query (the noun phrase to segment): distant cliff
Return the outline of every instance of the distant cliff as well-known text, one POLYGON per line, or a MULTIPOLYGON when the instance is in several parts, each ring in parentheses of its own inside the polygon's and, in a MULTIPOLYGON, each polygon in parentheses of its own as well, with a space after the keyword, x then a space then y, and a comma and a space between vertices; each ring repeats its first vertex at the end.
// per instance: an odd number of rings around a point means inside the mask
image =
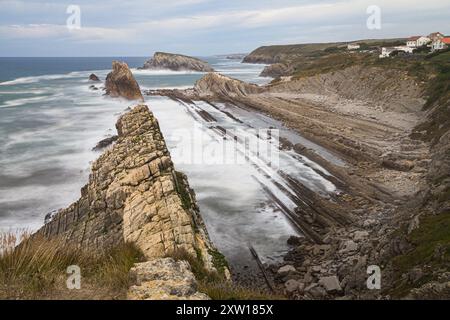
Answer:
POLYGON ((178 54, 165 53, 161 52, 157 52, 151 59, 144 63, 143 67, 140 69, 167 69, 175 71, 188 71, 209 72, 213 72, 214 70, 208 63, 202 60, 196 58, 178 54))

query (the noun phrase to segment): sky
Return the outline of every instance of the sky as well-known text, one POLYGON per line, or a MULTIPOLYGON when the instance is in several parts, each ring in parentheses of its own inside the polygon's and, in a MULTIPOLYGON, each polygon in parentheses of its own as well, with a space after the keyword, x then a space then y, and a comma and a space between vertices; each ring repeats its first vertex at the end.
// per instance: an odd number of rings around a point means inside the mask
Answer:
POLYGON ((450 0, 442 0, 271 0, 133 0, 0 0, 0 56, 151 56, 156 50, 200 56, 233 53, 247 53, 262 45, 346 41, 363 39, 407 37, 413 35, 425 35, 437 31, 450 35, 450 0), (374 4, 379 10, 379 28, 367 28, 367 20, 372 13, 366 10, 374 4), (70 9, 72 4, 78 7, 80 14, 78 19, 70 9))

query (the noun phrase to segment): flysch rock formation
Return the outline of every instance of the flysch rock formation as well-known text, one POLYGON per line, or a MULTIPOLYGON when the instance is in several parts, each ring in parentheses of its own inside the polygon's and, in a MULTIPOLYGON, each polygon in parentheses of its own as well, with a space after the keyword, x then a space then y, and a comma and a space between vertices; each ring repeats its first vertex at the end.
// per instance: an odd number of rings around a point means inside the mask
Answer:
POLYGON ((204 61, 197 58, 187 56, 178 54, 167 53, 161 52, 156 52, 152 58, 144 63, 142 69, 154 69, 158 70, 163 69, 167 69, 175 71, 186 71, 209 72, 213 72, 214 70, 208 63, 204 61))
POLYGON ((143 101, 143 97, 139 86, 128 66, 125 62, 113 61, 112 64, 112 71, 108 74, 106 78, 105 83, 106 94, 112 97, 121 97, 125 98, 129 100, 136 100, 143 101))
POLYGON ((228 95, 244 95, 260 93, 264 91, 263 88, 256 85, 247 83, 239 80, 228 77, 218 73, 209 73, 196 82, 194 89, 199 96, 228 95))
POLYGON ((102 154, 93 164, 88 183, 82 188, 80 199, 65 209, 61 210, 36 233, 49 237, 58 237, 73 244, 96 249, 107 248, 125 242, 133 242, 143 252, 149 263, 135 266, 135 271, 140 274, 139 289, 131 289, 130 297, 150 299, 167 298, 162 292, 175 293, 176 299, 185 299, 205 297, 193 291, 191 280, 193 276, 189 268, 182 263, 160 260, 174 250, 182 249, 196 256, 200 253, 206 267, 214 271, 210 251, 212 247, 210 243, 196 204, 195 195, 189 186, 185 175, 175 170, 157 121, 146 105, 138 105, 120 117, 116 125, 118 136, 116 143, 102 154), (166 273, 174 272, 174 277, 164 286, 164 279, 158 279, 155 295, 150 291, 144 294, 142 285, 147 288, 153 288, 151 284, 141 284, 144 282, 156 280, 158 276, 148 274, 143 281, 141 268, 166 273), (178 284, 183 289, 167 291, 169 286, 175 288, 178 284), (184 289, 189 283, 190 289, 184 289))

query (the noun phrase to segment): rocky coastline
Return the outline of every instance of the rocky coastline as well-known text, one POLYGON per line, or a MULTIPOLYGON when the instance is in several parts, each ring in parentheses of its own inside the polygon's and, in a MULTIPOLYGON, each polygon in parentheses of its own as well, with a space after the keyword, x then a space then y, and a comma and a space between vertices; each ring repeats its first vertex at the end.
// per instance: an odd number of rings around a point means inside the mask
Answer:
MULTIPOLYGON (((306 208, 299 208, 298 220, 304 237, 290 239, 291 251, 285 258, 285 263, 266 267, 278 289, 294 299, 387 299, 397 297, 398 275, 395 258, 411 251, 414 246, 407 240, 407 236, 419 228, 420 207, 427 203, 426 196, 429 192, 429 175, 436 160, 444 164, 442 152, 430 150, 430 143, 414 138, 414 131, 430 118, 423 113, 425 85, 404 72, 370 67, 350 67, 336 72, 298 79, 280 79, 272 84, 261 87, 249 84, 217 74, 208 74, 198 81, 192 89, 153 91, 145 92, 151 95, 162 95, 183 101, 202 100, 208 102, 224 102, 266 114, 281 121, 308 139, 326 148, 345 161, 345 166, 335 165, 308 148, 286 142, 287 147, 321 165, 329 171, 340 191, 331 201, 307 192, 307 188, 300 186, 305 192, 304 202, 312 204, 313 212, 306 208), (367 268, 372 265, 381 266, 383 274, 383 290, 369 290, 367 286, 367 268)), ((434 289, 419 289, 427 297, 445 295, 445 279, 441 277, 440 283, 431 285, 434 289)), ((402 274, 404 282, 410 285, 426 275, 421 268, 419 276, 410 278, 410 273, 402 274)), ((274 63, 259 56, 243 62, 274 63)), ((445 145, 447 134, 440 138, 440 143, 445 145)), ((417 291, 410 291, 413 296, 418 297, 417 291)))
POLYGON ((141 69, 146 70, 161 70, 184 71, 209 72, 214 72, 214 69, 206 62, 197 58, 187 56, 178 54, 167 53, 161 52, 156 52, 152 58, 145 62, 141 69))

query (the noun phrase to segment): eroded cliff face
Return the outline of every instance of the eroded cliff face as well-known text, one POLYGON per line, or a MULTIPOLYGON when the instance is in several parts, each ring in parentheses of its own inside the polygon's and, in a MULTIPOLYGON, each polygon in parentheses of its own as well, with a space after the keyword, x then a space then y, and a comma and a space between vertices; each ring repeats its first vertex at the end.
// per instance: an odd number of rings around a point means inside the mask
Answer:
POLYGON ((201 97, 216 97, 218 96, 223 97, 232 96, 230 97, 239 96, 245 96, 251 94, 262 93, 265 89, 257 85, 251 84, 235 79, 228 77, 218 73, 209 73, 197 81, 194 87, 194 90, 197 95, 201 97))
POLYGON ((129 100, 136 100, 143 101, 143 97, 139 86, 128 66, 125 62, 113 61, 112 64, 112 72, 109 73, 106 78, 105 83, 106 94, 112 97, 122 97, 129 100))
POLYGON ((424 87, 415 79, 403 71, 382 69, 382 68, 359 66, 355 66, 332 72, 319 74, 314 76, 273 84, 270 89, 273 92, 289 92, 305 94, 311 94, 362 101, 367 104, 380 108, 384 111, 406 112, 417 112, 421 110, 425 102, 424 96, 424 87))
MULTIPOLYGON (((87 248, 104 249, 125 242, 135 243, 149 261, 156 261, 177 250, 183 250, 195 257, 200 257, 207 268, 213 270, 210 253, 211 246, 196 204, 195 195, 189 187, 186 176, 175 170, 157 121, 146 105, 138 105, 120 117, 116 125, 118 133, 117 142, 100 156, 93 164, 88 183, 82 188, 80 199, 67 208, 59 211, 53 218, 36 233, 51 237, 59 237, 65 241, 87 248)), ((176 285, 176 279, 172 279, 171 285, 176 285)), ((190 270, 184 275, 192 277, 190 270)), ((146 299, 153 296, 147 292, 146 299)), ((158 286, 165 288, 162 283, 158 282, 158 286)), ((177 298, 189 298, 182 295, 177 298)), ((152 298, 158 299, 159 295, 152 298)))
POLYGON ((143 65, 142 69, 167 69, 175 71, 182 71, 186 70, 188 71, 209 72, 213 72, 214 70, 208 63, 202 60, 196 58, 178 54, 165 53, 161 52, 156 52, 154 56, 143 65))

